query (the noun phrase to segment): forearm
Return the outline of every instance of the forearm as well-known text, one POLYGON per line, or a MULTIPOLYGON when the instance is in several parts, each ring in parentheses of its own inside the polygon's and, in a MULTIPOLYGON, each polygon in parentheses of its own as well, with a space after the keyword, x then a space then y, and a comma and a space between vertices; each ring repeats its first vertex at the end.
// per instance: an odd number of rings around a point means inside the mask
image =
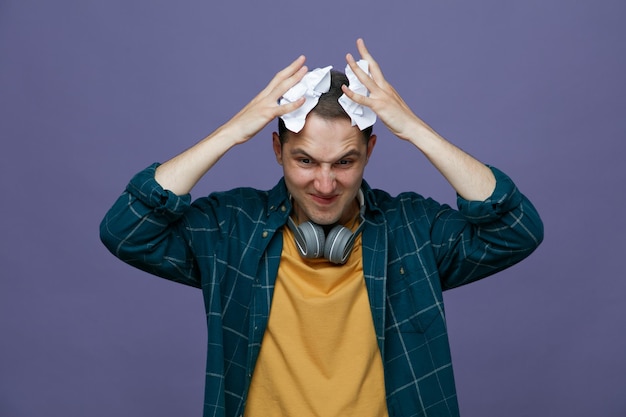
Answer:
POLYGON ((217 162, 223 155, 237 143, 228 129, 222 127, 190 148, 159 166, 155 173, 155 179, 163 188, 172 192, 177 195, 183 195, 188 194, 195 185, 217 162))
POLYGON ((490 197, 495 188, 496 180, 491 170, 484 164, 446 140, 421 120, 414 121, 414 127, 408 131, 412 132, 406 139, 417 147, 441 173, 461 197, 471 201, 482 201, 490 197))

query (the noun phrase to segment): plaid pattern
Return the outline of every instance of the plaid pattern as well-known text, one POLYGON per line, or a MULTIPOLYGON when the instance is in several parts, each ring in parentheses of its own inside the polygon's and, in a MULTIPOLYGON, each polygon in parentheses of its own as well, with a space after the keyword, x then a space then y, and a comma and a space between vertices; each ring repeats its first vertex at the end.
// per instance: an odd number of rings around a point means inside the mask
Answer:
MULTIPOLYGON (((411 192, 392 197, 363 183, 367 209, 363 234, 363 267, 376 334, 385 369, 387 403, 390 416, 459 416, 441 291, 472 282, 510 266, 528 256, 543 239, 543 225, 535 209, 505 174, 492 167, 497 180, 496 191, 485 202, 471 202, 458 198, 459 211, 411 192)), ((135 176, 101 223, 101 239, 113 254, 127 263, 153 274, 202 289, 206 311, 208 334, 204 417, 243 415, 247 393, 267 322, 282 248, 282 229, 292 208, 282 179, 270 192, 243 188, 211 195, 191 203, 190 195, 178 196, 162 189, 154 179, 155 164, 135 176)))

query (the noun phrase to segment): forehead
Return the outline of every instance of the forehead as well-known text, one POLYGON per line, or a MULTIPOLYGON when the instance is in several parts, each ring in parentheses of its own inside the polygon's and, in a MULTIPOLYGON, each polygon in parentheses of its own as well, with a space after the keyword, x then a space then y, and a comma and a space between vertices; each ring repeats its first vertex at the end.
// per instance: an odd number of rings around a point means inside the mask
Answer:
POLYGON ((324 150, 347 148, 366 146, 362 133, 357 126, 352 126, 350 120, 342 118, 326 119, 312 113, 307 117, 305 125, 299 133, 289 132, 285 144, 291 147, 324 150))

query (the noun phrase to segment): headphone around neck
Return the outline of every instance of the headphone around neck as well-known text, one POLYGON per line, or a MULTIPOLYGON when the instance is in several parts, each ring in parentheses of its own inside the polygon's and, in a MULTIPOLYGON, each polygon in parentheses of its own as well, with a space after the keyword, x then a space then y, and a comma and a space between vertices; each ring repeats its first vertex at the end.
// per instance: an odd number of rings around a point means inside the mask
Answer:
POLYGON ((360 205, 360 223, 357 229, 354 233, 348 228, 341 225, 337 225, 332 228, 327 235, 324 232, 323 227, 311 221, 307 221, 297 226, 290 215, 288 219, 288 226, 294 234, 295 242, 300 255, 305 258, 324 258, 335 264, 344 264, 347 260, 352 250, 356 238, 363 228, 365 222, 364 219, 365 206, 363 192, 359 190, 358 197, 360 205))

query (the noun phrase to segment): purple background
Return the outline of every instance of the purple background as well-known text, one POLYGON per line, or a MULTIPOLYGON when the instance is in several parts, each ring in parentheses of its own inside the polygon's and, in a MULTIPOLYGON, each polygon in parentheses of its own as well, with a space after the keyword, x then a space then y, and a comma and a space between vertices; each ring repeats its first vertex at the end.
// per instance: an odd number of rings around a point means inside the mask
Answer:
MULTIPOLYGON (((510 174, 540 210, 546 226, 546 241, 530 259, 490 279, 445 294, 461 411, 464 416, 626 416, 626 348, 624 255, 624 141, 626 137, 626 26, 623 22, 626 6, 622 0, 359 1, 183 1, 173 2, 147 0, 63 1, 0 0, 0 188, 2 195, 0 309, 0 416, 201 416, 206 333, 200 292, 132 269, 112 257, 98 241, 98 223, 133 174, 154 161, 164 161, 189 146, 232 116, 267 83, 274 73, 303 52, 311 68, 332 65, 343 69, 345 52, 357 52, 353 41, 362 35, 387 76, 415 112, 455 144, 510 174)), ((394 193, 411 189, 453 204, 455 195, 419 152, 395 138, 379 123, 375 128, 380 138, 365 176, 372 185, 394 193)), ((194 190, 193 197, 241 185, 270 188, 281 174, 271 152, 271 125, 252 141, 230 152, 194 190)))

